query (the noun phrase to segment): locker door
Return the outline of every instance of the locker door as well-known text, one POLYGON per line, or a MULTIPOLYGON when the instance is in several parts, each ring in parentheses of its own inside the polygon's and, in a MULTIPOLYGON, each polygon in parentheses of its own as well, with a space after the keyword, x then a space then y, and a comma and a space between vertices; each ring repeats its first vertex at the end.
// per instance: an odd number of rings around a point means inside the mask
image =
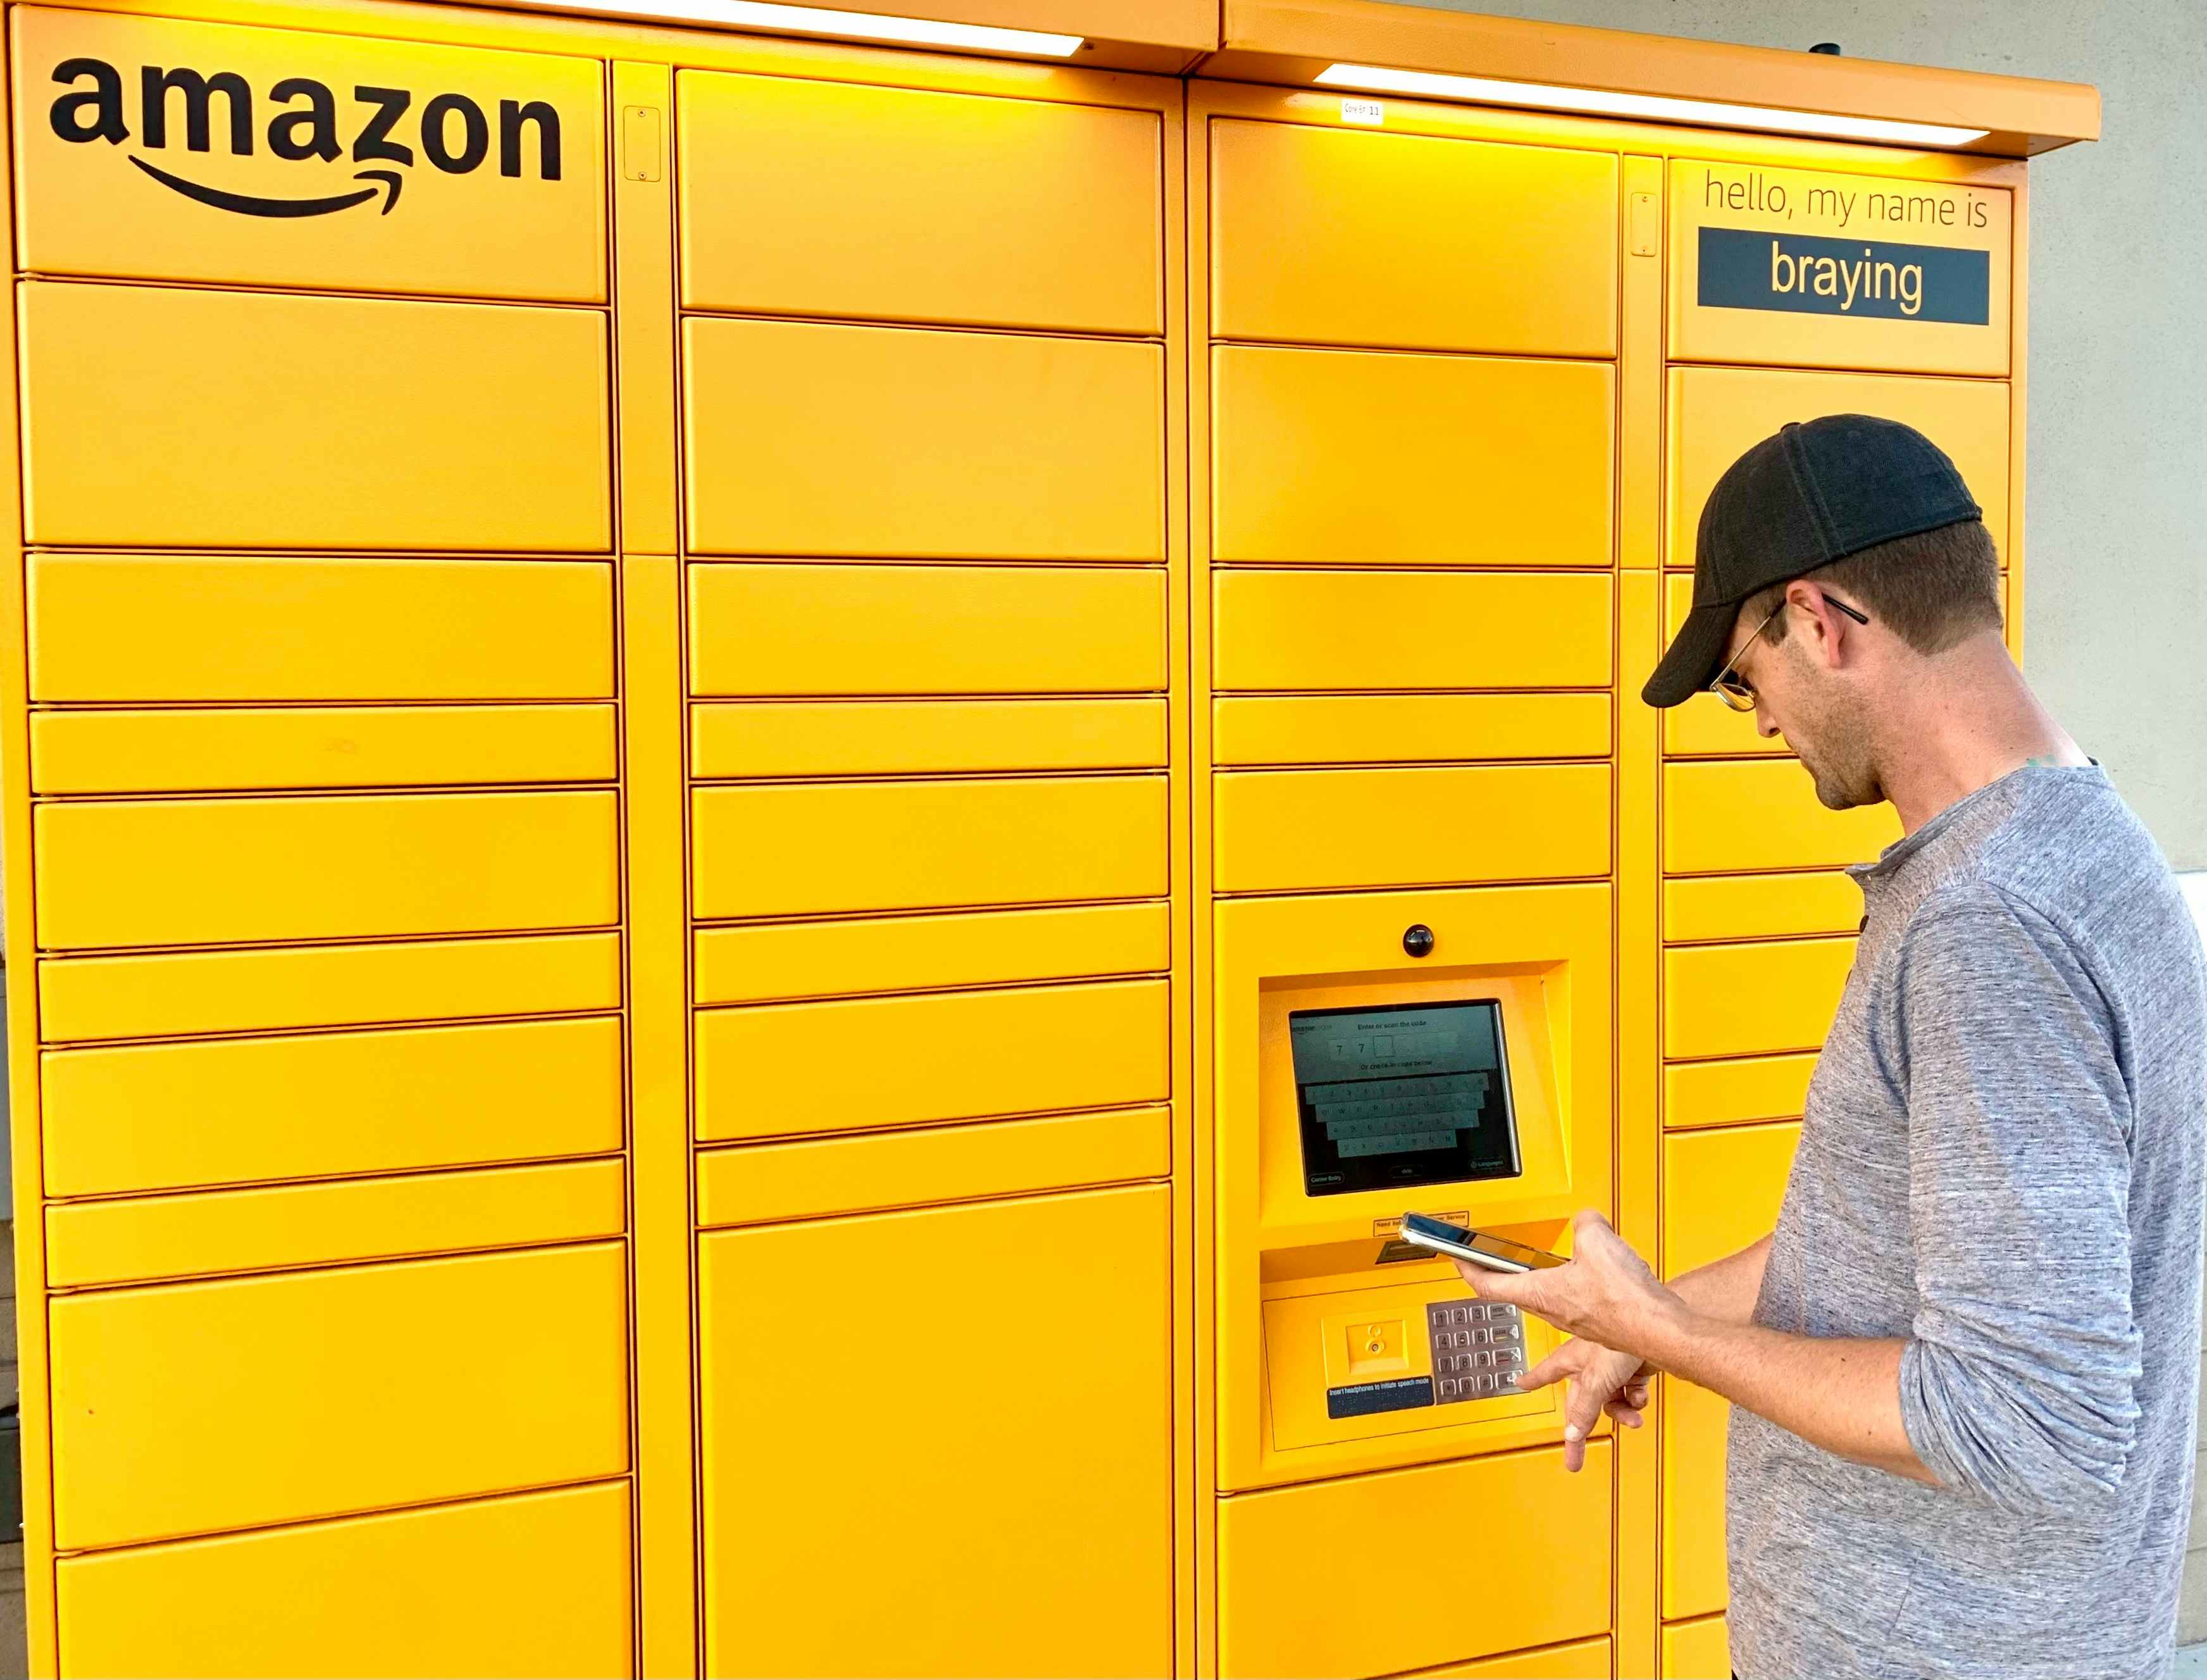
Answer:
POLYGON ((700 1259, 707 1666, 714 1675, 1160 1675, 1171 1668, 1173 1619, 1168 1189, 1153 1185, 709 1234, 700 1259))

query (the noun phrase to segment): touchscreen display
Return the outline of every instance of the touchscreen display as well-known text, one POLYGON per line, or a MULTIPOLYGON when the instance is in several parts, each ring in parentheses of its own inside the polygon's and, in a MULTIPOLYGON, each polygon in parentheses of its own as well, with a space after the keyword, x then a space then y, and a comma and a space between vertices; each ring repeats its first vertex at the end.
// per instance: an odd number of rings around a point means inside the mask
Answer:
POLYGON ((1521 1171, 1498 1001, 1476 1001, 1396 1008, 1313 1010, 1292 1013, 1289 1018, 1307 1193, 1313 1196, 1516 1175, 1521 1171))

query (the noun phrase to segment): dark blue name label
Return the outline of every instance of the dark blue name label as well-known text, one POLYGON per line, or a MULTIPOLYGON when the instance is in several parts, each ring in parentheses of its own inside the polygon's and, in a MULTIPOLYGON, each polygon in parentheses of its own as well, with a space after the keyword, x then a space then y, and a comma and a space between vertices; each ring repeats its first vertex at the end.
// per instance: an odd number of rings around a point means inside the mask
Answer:
POLYGON ((1702 306, 1984 326, 1989 321, 1989 254, 1984 251, 1780 234, 1749 230, 1703 226, 1699 232, 1698 302, 1702 306))
POLYGON ((1327 1390, 1328 1418, 1340 1419, 1434 1405, 1433 1387, 1430 1377, 1415 1377, 1332 1388, 1327 1390))

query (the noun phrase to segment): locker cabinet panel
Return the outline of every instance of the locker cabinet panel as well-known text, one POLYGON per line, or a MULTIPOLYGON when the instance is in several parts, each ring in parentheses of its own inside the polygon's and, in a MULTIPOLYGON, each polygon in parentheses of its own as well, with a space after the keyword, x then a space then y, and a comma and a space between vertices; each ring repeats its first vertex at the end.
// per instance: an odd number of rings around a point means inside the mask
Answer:
POLYGON ((1809 1054, 1674 1064, 1665 1068, 1665 1125, 1674 1128, 1797 1118, 1803 1112, 1806 1093, 1818 1057, 1809 1054))
POLYGON ((933 321, 1157 336, 1163 331, 1163 123, 1157 113, 793 78, 682 72, 677 83, 683 303, 692 310, 933 321))
POLYGON ((616 1009, 621 1000, 619 935, 606 932, 534 937, 345 945, 333 947, 41 960, 39 967, 40 1032, 46 1042, 136 1038, 236 1031, 347 1025, 616 1009))
POLYGON ((1863 413, 1901 421, 1922 432, 1950 457, 1981 509, 2003 564, 2007 563, 2011 395, 2005 382, 1762 368, 1684 368, 1671 370, 1668 424, 1669 565, 1691 567, 1702 508, 1722 474, 1746 450, 1788 423, 1837 413, 1863 413))
POLYGON ((568 1675, 625 1676, 631 1672, 630 1492, 625 1481, 68 1558, 58 1568, 61 1670, 69 1676, 220 1676, 273 1680, 308 1674, 363 1680, 470 1675, 517 1680, 568 1675))
POLYGON ((1223 892, 1246 892, 1565 878, 1606 874, 1610 867, 1610 768, 1601 764, 1225 773, 1214 777, 1217 886, 1223 892))
POLYGON ((1211 129, 1212 332, 1218 338, 1584 356, 1615 355, 1619 166, 1612 155, 1293 124, 1213 119, 1211 129))
POLYGON ((708 705, 691 708, 691 774, 703 779, 960 774, 998 771, 1163 768, 1167 754, 1165 701, 1157 697, 1089 700, 889 702, 708 705))
POLYGON ((1271 696, 1221 698, 1213 702, 1212 758, 1219 765, 1252 766, 1461 760, 1606 756, 1612 748, 1612 700, 1600 694, 1504 695, 1363 694, 1321 697, 1271 696))
POLYGON ((590 59, 26 7, 16 13, 14 63, 19 253, 29 272, 317 289, 586 302, 607 297, 602 67, 590 59), (64 139, 50 112, 63 92, 92 92, 93 75, 60 71, 88 57, 120 68, 130 150, 96 141, 80 117, 64 139), (158 121, 144 103, 137 66, 166 67, 173 81, 158 121), (322 124, 299 80, 320 83, 328 106, 322 124), (365 138, 380 119, 380 141, 365 138), (392 113, 391 93, 408 96, 392 113))
POLYGON ((1170 1109, 1158 1106, 1126 1111, 939 1127, 845 1138, 828 1138, 703 1151, 698 1157, 697 1201, 700 1226, 712 1228, 1086 1187, 1167 1175, 1170 1169, 1170 1109))
POLYGON ((700 789, 693 794, 694 907, 700 918, 734 918, 1159 896, 1168 891, 1166 783, 1162 776, 732 786, 700 789))
POLYGON ((1848 938, 1672 948, 1664 952, 1664 1054, 1673 1059, 1749 1055, 1814 1049, 1821 1044, 1830 1026, 1852 964, 1856 942, 1848 938))
POLYGON ((32 281, 18 289, 22 349, 25 522, 29 541, 51 545, 604 552, 611 543, 607 325, 599 311, 32 281))
POLYGON ((39 933, 49 948, 328 938, 602 925, 619 918, 615 796, 611 791, 72 803, 42 806, 34 816, 39 933))
POLYGON ((706 1140, 833 1131, 1154 1101, 1169 1094, 1169 984, 1160 979, 703 1012, 697 1026, 698 1133, 706 1140))
POLYGON ((1970 374, 2006 374, 2010 369, 2013 195, 2008 188, 1953 183, 1678 159, 1671 164, 1671 356, 1679 361, 1886 368, 1970 374))
POLYGON ((1610 1623, 1611 1443, 1589 1441, 1584 1472, 1566 1476, 1557 1449, 1485 1457, 1241 1496, 1221 1502, 1219 1519, 1220 1673, 1229 1677, 1391 1673, 1602 1632, 1610 1623), (1462 1569, 1445 1548, 1373 1546, 1371 1536, 1449 1527, 1468 1511, 1507 1511, 1553 1540, 1498 1549, 1480 1561, 1482 1615, 1465 1615, 1462 1569), (1577 1561, 1569 1569, 1552 1567, 1546 1546, 1567 1544, 1577 1561), (1324 1605, 1325 1616, 1295 1615, 1292 1606, 1324 1605))
MULTIPOLYGON (((1787 1123, 1667 1137, 1664 1145, 1663 1270, 1672 1278, 1746 1247, 1773 1229, 1801 1128, 1787 1123)), ((1724 1474, 1729 1406, 1708 1390, 1666 1377, 1660 1434, 1664 1455, 1662 1614, 1668 1618, 1721 1609, 1726 1600, 1724 1474)))
POLYGON ((1707 1680, 1731 1673, 1726 1618, 1720 1615, 1663 1628, 1661 1634, 1660 1659, 1663 1680, 1707 1680))
POLYGON ((1356 571, 1234 571, 1214 575, 1213 684, 1223 690, 1450 690, 1608 686, 1612 678, 1612 581, 1606 576, 1356 571))
POLYGON ((1603 1638, 1559 1645, 1506 1656, 1420 1671, 1416 1680, 1607 1680, 1612 1671, 1612 1649, 1610 1639, 1603 1638))
POLYGON ((56 1288, 124 1282, 621 1236, 626 1223, 624 1169, 619 1161, 596 1161, 467 1173, 384 1177, 357 1181, 51 1205, 46 1211, 47 1277, 56 1288))
POLYGON ((30 720, 33 791, 48 795, 610 780, 616 774, 615 716, 612 705, 524 707, 491 706, 45 713, 30 720))
POLYGON ((1666 881, 1663 887, 1664 938, 1672 943, 1856 932, 1864 915, 1862 889, 1842 870, 1753 876, 1686 877, 1666 881))
POLYGON ((1612 564, 1614 372, 1607 364, 1222 345, 1213 350, 1213 552, 1221 562, 1605 566, 1612 564))
POLYGON ((686 498, 690 549, 697 553, 1136 561, 1162 559, 1164 553, 1164 363, 1162 346, 1145 343, 694 317, 684 323, 686 498))
POLYGON ((1157 691, 1166 688, 1166 574, 1161 570, 989 566, 740 565, 714 564, 689 567, 691 691, 701 696, 959 695, 1157 691))
POLYGON ((757 1002, 842 994, 874 993, 1163 972, 1169 966, 1170 906, 1162 902, 935 916, 900 916, 840 923, 809 922, 702 930, 697 935, 692 995, 699 1004, 757 1002))
POLYGON ((1887 803, 1833 811, 1818 801, 1813 778, 1791 757, 1761 762, 1672 762, 1664 767, 1664 868, 1668 874, 1695 875, 1836 867, 1875 861, 1884 848, 1901 838, 1898 816, 1887 803))
POLYGON ((98 1293, 51 1304, 57 1545, 64 1548, 114 1545, 623 1474, 627 1469, 626 1266, 619 1243, 98 1293))
POLYGON ((620 1030, 617 1019, 597 1019, 336 1033, 53 1051, 42 1057, 45 1187, 51 1194, 77 1195, 550 1157, 614 1151, 623 1143, 620 1030))
POLYGON ((1070 1662, 1097 1674, 1161 1674, 1171 1668, 1173 1439, 1169 1337, 1170 1193, 1161 1185, 711 1235, 700 1241, 706 1670, 712 1673, 1027 1675, 1064 1671, 1070 1662), (761 1370, 787 1371, 792 1324, 846 1326, 882 1380, 851 1381, 822 1365, 817 1379, 759 1380, 761 1370), (866 1582, 832 1619, 786 1613, 832 1577, 866 1582), (884 1276, 924 1280, 925 1288, 888 1314, 879 1311, 884 1276))
POLYGON ((33 698, 46 702, 225 702, 592 699, 613 694, 613 572, 606 562, 86 555, 33 555, 28 563, 29 661, 33 698))

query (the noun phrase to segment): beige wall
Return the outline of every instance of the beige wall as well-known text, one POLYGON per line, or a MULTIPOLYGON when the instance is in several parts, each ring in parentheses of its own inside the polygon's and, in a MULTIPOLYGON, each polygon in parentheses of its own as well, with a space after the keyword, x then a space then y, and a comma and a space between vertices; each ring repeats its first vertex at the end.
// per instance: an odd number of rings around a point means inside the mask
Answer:
POLYGON ((1833 39, 1851 56, 2096 83, 2102 92, 2106 140, 2052 154, 2033 168, 2025 666, 2034 684, 2146 821, 2178 869, 2207 869, 2207 219, 2195 170, 2207 164, 2207 3, 2191 0, 1879 0, 1814 7, 1761 0, 1469 0, 1461 9, 1795 49, 1833 39))

